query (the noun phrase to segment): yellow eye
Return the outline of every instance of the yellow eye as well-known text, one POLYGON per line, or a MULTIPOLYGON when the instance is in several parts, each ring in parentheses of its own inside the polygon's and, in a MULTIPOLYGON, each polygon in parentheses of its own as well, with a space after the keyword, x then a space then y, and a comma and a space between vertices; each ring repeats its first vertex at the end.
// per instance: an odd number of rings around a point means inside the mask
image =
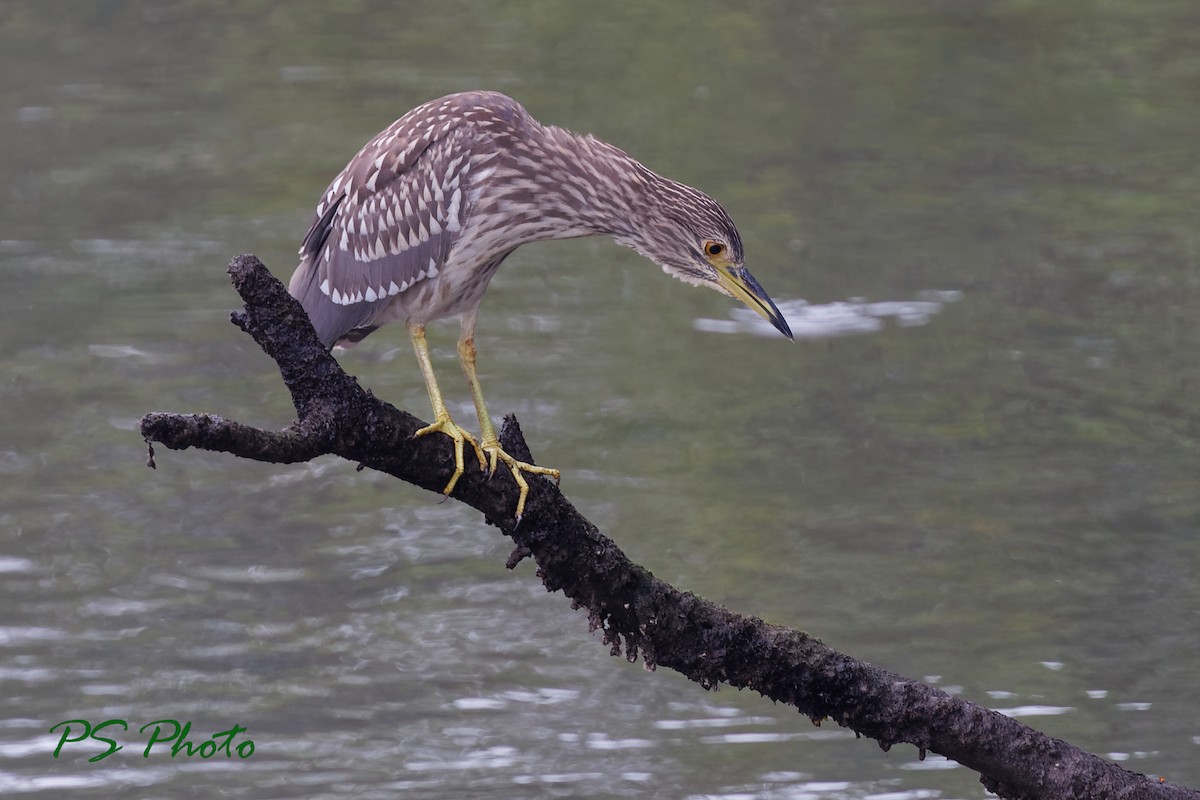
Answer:
POLYGON ((704 245, 704 250, 707 255, 711 257, 720 256, 725 250, 725 245, 722 243, 714 241, 707 241, 704 245))

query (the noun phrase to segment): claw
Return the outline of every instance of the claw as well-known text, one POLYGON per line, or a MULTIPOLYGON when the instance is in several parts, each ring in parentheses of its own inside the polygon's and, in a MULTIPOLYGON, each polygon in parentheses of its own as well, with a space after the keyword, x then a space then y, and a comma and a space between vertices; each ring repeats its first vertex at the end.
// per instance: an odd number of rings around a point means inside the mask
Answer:
POLYGON ((557 485, 560 481, 560 474, 558 470, 539 466, 518 460, 503 450, 498 442, 491 442, 485 441, 481 446, 482 450, 487 453, 490 458, 490 474, 494 474, 499 461, 503 461, 510 471, 519 489, 519 497, 515 513, 515 518, 518 524, 523 516, 525 504, 529 489, 528 483, 521 473, 524 472, 553 478, 557 485))
POLYGON ((449 496, 464 471, 464 442, 469 442, 474 450, 482 470, 487 468, 484 452, 475 438, 456 423, 447 414, 438 416, 433 423, 415 432, 413 437, 418 437, 437 432, 442 432, 451 438, 454 444, 455 470, 450 480, 442 491, 444 495, 449 496))
POLYGON ((464 445, 469 442, 480 464, 480 469, 488 474, 490 480, 501 461, 508 467, 519 489, 519 497, 514 517, 519 522, 523 516, 529 485, 522 472, 553 478, 557 485, 561 478, 559 470, 539 466, 518 460, 504 451, 497 441, 493 440, 481 443, 471 434, 462 428, 447 415, 436 415, 434 422, 416 431, 414 437, 440 432, 450 437, 454 444, 455 471, 442 492, 449 497, 465 469, 464 445))

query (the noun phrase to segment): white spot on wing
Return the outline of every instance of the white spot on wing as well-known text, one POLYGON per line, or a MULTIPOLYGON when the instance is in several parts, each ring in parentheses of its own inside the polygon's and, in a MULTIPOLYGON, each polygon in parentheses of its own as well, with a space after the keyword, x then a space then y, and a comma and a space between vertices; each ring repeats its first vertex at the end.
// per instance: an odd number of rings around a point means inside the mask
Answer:
POLYGON ((459 219, 461 198, 461 192, 457 187, 451 196, 449 205, 446 212, 447 222, 447 228, 452 231, 458 231, 460 227, 459 219))

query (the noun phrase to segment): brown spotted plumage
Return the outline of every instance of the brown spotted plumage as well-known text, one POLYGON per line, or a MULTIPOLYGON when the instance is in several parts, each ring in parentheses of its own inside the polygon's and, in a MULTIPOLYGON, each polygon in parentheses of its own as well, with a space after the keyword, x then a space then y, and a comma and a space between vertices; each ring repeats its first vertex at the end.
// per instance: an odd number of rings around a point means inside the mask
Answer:
POLYGON ((455 441, 457 470, 444 492, 449 494, 463 469, 463 444, 470 443, 482 465, 494 470, 498 459, 506 462, 522 490, 516 516, 522 513, 527 488, 521 472, 552 475, 557 472, 515 461, 500 449, 475 376, 473 332, 477 312, 487 285, 504 258, 518 246, 534 241, 604 234, 652 259, 669 274, 694 285, 705 285, 743 301, 791 338, 779 311, 743 265, 742 243, 732 221, 716 201, 695 189, 659 176, 610 144, 535 121, 515 100, 495 92, 467 92, 433 100, 410 111, 367 143, 325 190, 300 250, 301 259, 288 288, 302 303, 325 345, 352 344, 388 322, 400 320, 408 327, 434 408, 435 422, 421 433, 444 431, 455 441), (423 329, 429 321, 458 315, 463 323, 459 351, 478 412, 482 434, 479 443, 450 420, 432 373, 423 329))

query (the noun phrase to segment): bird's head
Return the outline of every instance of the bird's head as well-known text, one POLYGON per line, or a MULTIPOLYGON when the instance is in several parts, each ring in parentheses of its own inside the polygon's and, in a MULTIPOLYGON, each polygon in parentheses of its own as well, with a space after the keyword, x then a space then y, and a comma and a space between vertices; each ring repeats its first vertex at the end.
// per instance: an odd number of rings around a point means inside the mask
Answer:
POLYGON ((632 235, 618 239, 661 266, 666 273, 688 284, 710 288, 739 300, 764 318, 789 339, 794 339, 786 320, 767 293, 743 264, 743 248, 736 226, 720 204, 704 193, 682 184, 660 178, 654 192, 658 202, 652 204, 655 212, 640 217, 632 235))

